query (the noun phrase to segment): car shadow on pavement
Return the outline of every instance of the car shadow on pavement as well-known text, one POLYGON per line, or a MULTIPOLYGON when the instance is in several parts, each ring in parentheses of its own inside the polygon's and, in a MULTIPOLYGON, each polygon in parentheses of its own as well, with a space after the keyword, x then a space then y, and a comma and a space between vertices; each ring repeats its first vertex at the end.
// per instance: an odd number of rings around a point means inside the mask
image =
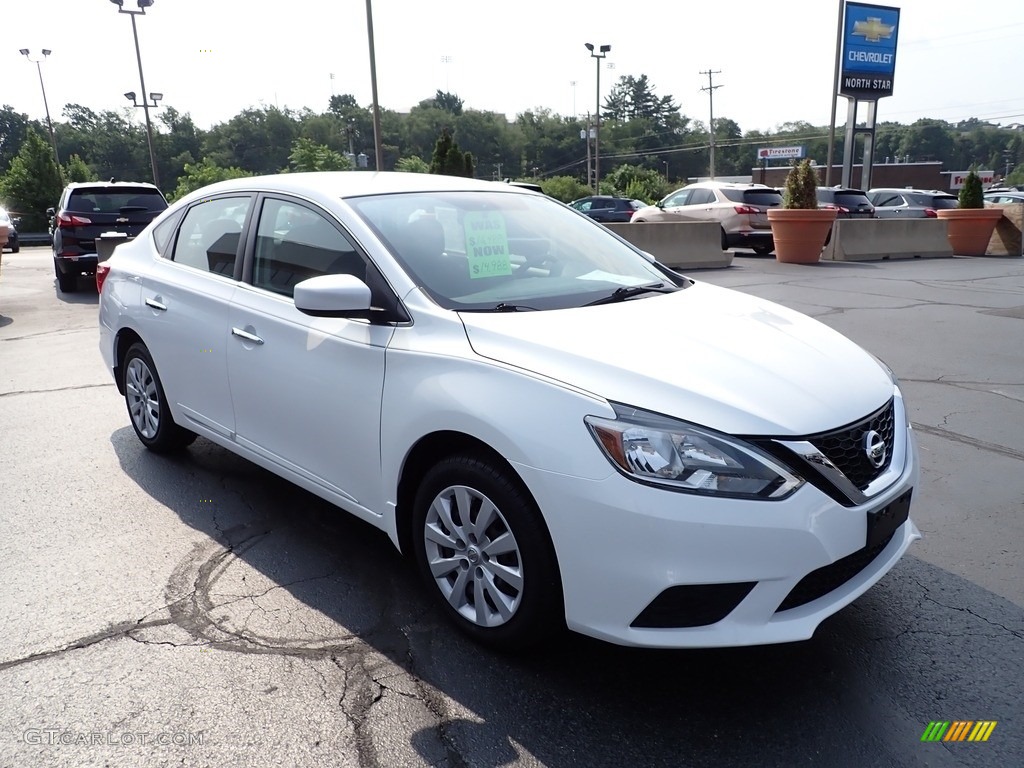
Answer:
MULTIPOLYGON (((112 433, 111 442, 123 470, 155 503, 142 514, 162 514, 166 507, 208 541, 192 547, 170 574, 164 596, 174 622, 198 643, 223 651, 296 656, 335 664, 341 701, 310 690, 310 707, 342 707, 361 734, 359 764, 399 764, 399 758, 381 751, 400 737, 427 764, 457 766, 642 766, 913 765, 927 721, 960 717, 1010 717, 1009 707, 1020 713, 1019 693, 1003 682, 1016 656, 1008 643, 1024 639, 1024 611, 1007 618, 1008 605, 979 603, 979 588, 909 556, 860 600, 824 623, 812 640, 786 645, 713 650, 644 650, 618 647, 568 633, 547 646, 517 656, 483 649, 449 626, 384 533, 202 438, 178 456, 157 456, 143 449, 129 426, 112 433), (978 698, 972 686, 995 686, 981 709, 964 707, 978 698), (390 729, 386 743, 373 743, 382 726, 390 729), (960 636, 974 650, 960 656, 960 636), (990 623, 997 618, 1009 634, 999 633, 990 623), (973 613, 956 607, 968 600, 973 613)), ((991 748, 977 759, 996 759, 991 748)))
POLYGON ((56 280, 52 281, 56 297, 60 301, 67 304, 98 304, 99 296, 95 287, 95 283, 91 278, 81 277, 74 292, 65 292, 60 290, 57 286, 56 280))

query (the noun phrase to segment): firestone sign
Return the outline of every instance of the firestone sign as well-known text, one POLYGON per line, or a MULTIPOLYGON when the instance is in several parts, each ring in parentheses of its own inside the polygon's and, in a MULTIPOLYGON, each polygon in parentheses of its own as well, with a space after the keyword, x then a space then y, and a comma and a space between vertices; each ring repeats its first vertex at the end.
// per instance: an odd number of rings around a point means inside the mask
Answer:
POLYGON ((801 146, 793 147, 765 147, 757 149, 757 156, 759 160, 802 158, 805 153, 805 147, 801 146))
POLYGON ((900 10, 896 8, 847 2, 845 8, 840 94, 858 100, 873 100, 892 95, 900 10))

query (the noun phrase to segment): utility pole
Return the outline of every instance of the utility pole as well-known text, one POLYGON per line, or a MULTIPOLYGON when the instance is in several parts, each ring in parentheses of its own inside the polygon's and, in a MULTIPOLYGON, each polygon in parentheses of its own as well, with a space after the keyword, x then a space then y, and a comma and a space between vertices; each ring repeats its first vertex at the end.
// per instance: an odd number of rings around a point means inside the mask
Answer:
POLYGON ((712 85, 712 76, 722 72, 709 70, 700 72, 699 74, 708 76, 709 86, 700 88, 703 91, 707 91, 709 95, 709 111, 710 163, 709 173, 711 181, 715 179, 715 138, 713 118, 713 92, 722 85, 712 85))

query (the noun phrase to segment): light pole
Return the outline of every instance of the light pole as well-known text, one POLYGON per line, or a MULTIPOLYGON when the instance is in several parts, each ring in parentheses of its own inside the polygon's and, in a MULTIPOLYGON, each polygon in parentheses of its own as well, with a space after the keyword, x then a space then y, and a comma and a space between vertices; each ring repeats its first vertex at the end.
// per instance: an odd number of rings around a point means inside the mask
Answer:
POLYGON ((369 47, 369 60, 371 77, 372 107, 375 153, 375 171, 383 171, 383 152, 381 127, 376 74, 374 38, 372 16, 372 0, 366 0, 366 8, 367 28, 369 47))
POLYGON ((135 15, 145 15, 146 8, 153 6, 154 0, 135 0, 139 10, 124 9, 124 0, 109 0, 119 7, 118 13, 130 14, 141 85, 142 104, 135 103, 135 94, 131 92, 125 94, 136 106, 142 106, 144 110, 149 153, 151 162, 151 169, 154 185, 160 185, 155 153, 153 146, 152 126, 149 111, 150 106, 156 107, 157 97, 162 98, 162 94, 150 94, 154 101, 151 106, 146 97, 146 92, 135 15))
POLYGON ((601 61, 611 49, 611 45, 599 45, 599 52, 595 53, 595 46, 590 43, 585 43, 585 46, 596 61, 596 104, 595 127, 594 166, 594 185, 595 195, 599 195, 599 148, 600 122, 600 67, 601 61))
POLYGON ((41 49, 42 59, 32 59, 29 49, 20 49, 20 53, 25 56, 31 63, 36 63, 42 92, 49 133, 58 175, 63 186, 63 176, 53 129, 52 122, 50 116, 43 78, 41 71, 41 62, 53 52, 48 49, 41 49))

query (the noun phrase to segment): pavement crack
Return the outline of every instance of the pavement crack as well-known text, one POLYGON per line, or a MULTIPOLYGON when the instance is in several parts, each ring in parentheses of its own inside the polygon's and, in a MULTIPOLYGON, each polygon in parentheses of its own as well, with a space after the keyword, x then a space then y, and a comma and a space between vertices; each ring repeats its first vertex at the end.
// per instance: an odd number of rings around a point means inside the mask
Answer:
POLYGON ((108 383, 83 384, 49 389, 38 389, 18 390, 7 392, 0 392, 0 398, 20 395, 41 394, 81 390, 95 388, 104 388, 117 386, 113 381, 108 383))
POLYGON ((70 651, 84 649, 108 640, 129 637, 129 632, 144 628, 165 626, 173 622, 169 619, 162 619, 140 624, 135 621, 121 623, 113 625, 102 631, 81 637, 60 648, 36 653, 17 659, 0 662, 0 671, 26 664, 62 655, 70 651))
POLYGON ((1004 446, 987 442, 938 427, 913 422, 912 427, 917 431, 964 444, 986 451, 1006 456, 1017 460, 1024 461, 1024 452, 1004 446))

